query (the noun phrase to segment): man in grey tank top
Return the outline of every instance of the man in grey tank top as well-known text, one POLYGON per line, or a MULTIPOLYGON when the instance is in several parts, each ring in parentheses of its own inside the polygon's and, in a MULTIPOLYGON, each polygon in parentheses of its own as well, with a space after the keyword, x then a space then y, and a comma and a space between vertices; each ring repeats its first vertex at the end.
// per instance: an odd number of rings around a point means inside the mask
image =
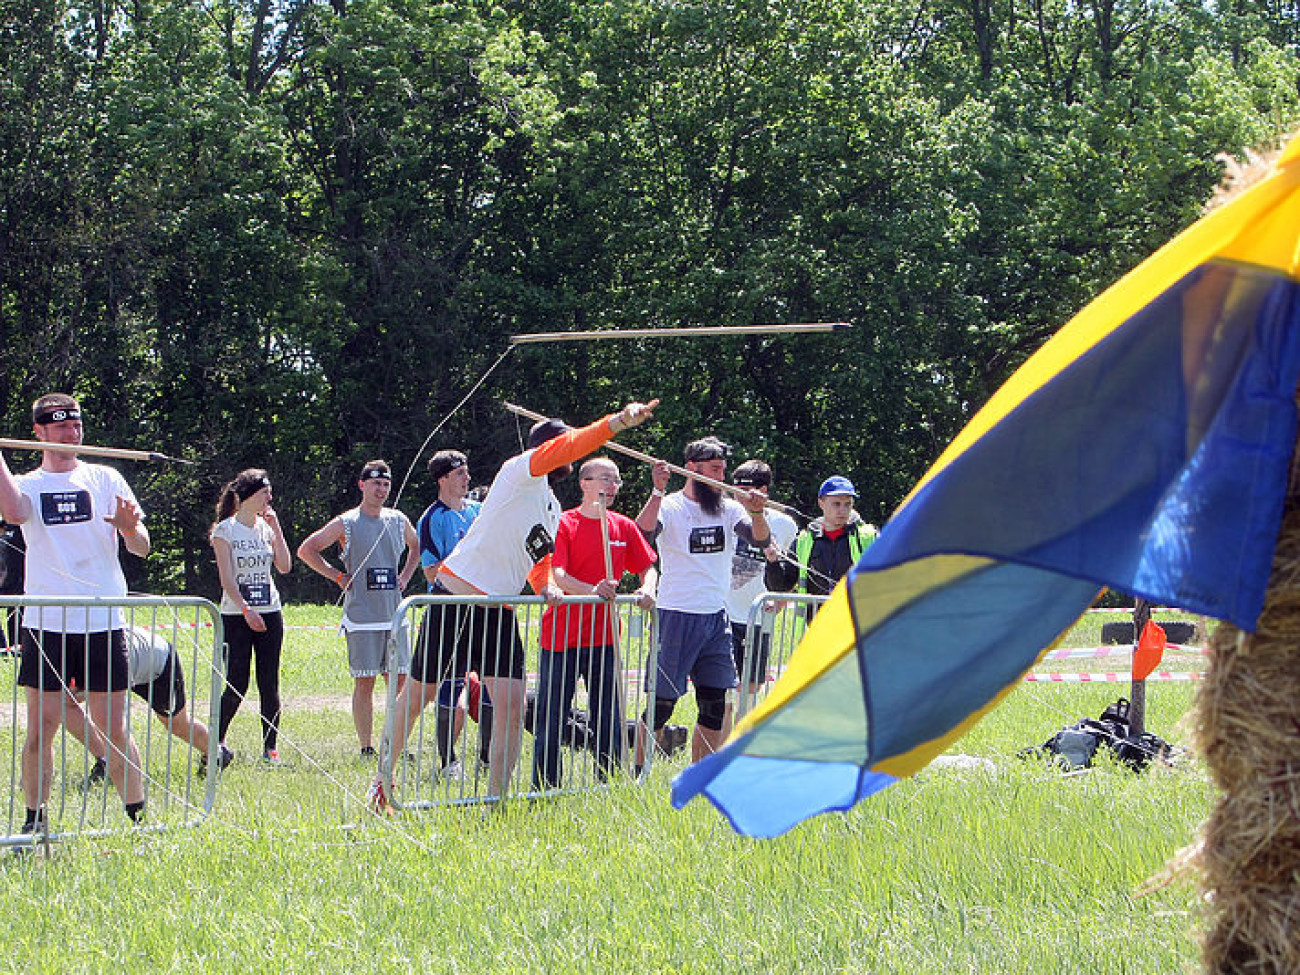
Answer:
POLYGON ((343 593, 342 628, 346 636, 350 672, 354 679, 352 711, 362 757, 373 757, 373 695, 376 676, 389 674, 391 662, 397 674, 399 692, 410 669, 409 653, 392 663, 388 658, 391 622, 402 593, 419 566, 420 550, 416 531, 404 513, 384 506, 391 490, 391 470, 384 460, 370 460, 363 466, 358 481, 362 504, 336 517, 301 543, 297 556, 313 570, 338 584, 343 593), (338 567, 324 559, 323 551, 337 544, 343 568, 338 567))

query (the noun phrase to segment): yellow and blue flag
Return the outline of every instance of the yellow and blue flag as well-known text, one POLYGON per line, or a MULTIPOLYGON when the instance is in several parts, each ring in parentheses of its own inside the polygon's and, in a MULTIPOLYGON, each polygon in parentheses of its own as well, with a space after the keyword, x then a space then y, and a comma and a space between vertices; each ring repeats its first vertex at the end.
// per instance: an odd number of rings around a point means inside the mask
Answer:
POLYGON ((1296 396, 1300 365, 1300 146, 1290 143, 1269 175, 1228 205, 1203 218, 1093 301, 1010 378, 924 476, 812 623, 781 680, 721 752, 685 770, 674 783, 673 802, 679 807, 700 793, 710 799, 741 833, 771 837, 820 812, 844 809, 931 762, 1009 693, 1106 586, 1254 629, 1262 607, 1297 430, 1296 396))

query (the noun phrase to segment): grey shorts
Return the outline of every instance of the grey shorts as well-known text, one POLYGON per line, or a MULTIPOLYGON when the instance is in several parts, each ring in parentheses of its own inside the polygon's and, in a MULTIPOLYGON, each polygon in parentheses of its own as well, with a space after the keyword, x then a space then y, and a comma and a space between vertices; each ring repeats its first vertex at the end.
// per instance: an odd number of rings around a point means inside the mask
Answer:
MULTIPOLYGON (((353 678, 373 677, 388 673, 389 668, 388 651, 390 630, 352 630, 345 633, 347 645, 350 673, 353 678)), ((397 674, 408 674, 410 670, 410 652, 407 646, 397 660, 397 674)))
POLYGON ((176 652, 172 650, 166 666, 158 677, 152 682, 136 685, 131 688, 132 692, 147 702, 152 710, 161 717, 168 718, 175 716, 185 707, 186 702, 183 675, 179 658, 176 652))
POLYGON ((660 649, 655 697, 677 699, 686 693, 688 678, 698 687, 726 690, 736 687, 738 682, 732 651, 732 636, 727 612, 723 610, 713 614, 700 614, 660 609, 658 613, 660 649))

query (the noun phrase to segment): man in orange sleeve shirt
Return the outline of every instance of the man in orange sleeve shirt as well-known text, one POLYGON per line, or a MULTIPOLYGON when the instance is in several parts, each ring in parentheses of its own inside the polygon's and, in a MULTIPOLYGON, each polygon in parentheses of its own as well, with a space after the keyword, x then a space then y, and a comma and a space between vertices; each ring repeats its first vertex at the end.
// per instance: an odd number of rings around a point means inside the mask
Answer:
MULTIPOLYGON (((494 479, 479 516, 442 565, 433 586, 434 594, 469 596, 486 594, 513 597, 527 584, 549 600, 558 600, 564 594, 550 579, 550 558, 561 509, 550 485, 570 475, 573 464, 621 432, 651 419, 658 399, 645 404, 634 402, 584 428, 572 429, 556 418, 542 421, 530 428, 526 451, 506 461, 494 479)), ((492 797, 504 796, 522 749, 525 686, 524 649, 508 610, 503 607, 434 606, 427 624, 430 636, 415 649, 407 701, 418 702, 426 698, 424 684, 463 676, 469 671, 480 673, 494 706, 494 721, 487 792, 492 797)), ((401 754, 415 715, 399 708, 392 742, 386 742, 389 758, 370 792, 373 804, 386 805, 392 792, 383 769, 391 767, 391 756, 401 754)))

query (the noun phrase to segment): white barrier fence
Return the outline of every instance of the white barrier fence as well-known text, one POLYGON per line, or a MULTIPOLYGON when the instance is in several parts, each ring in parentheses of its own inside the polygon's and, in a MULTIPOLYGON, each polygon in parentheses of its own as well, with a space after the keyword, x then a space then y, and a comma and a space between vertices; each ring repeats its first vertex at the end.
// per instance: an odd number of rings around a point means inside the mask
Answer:
POLYGON ((743 644, 744 656, 736 661, 739 681, 734 718, 738 721, 754 708, 785 670, 791 655, 801 639, 811 617, 828 597, 785 593, 764 593, 756 597, 750 608, 743 644))
POLYGON ((394 614, 385 723, 380 755, 380 773, 391 785, 393 803, 407 809, 595 789, 616 778, 642 780, 655 758, 640 721, 653 697, 657 658, 653 613, 642 610, 632 596, 617 597, 609 619, 595 611, 606 605, 595 596, 569 597, 548 613, 541 597, 471 597, 424 595, 405 598, 394 614), (411 658, 412 676, 399 695, 398 665, 411 658))
POLYGON ((97 835, 134 826, 123 805, 143 803, 142 823, 150 827, 198 824, 212 810, 219 775, 203 776, 204 765, 219 768, 215 727, 224 680, 222 621, 215 605, 196 597, 152 597, 96 598, 0 596, 0 602, 4 650, 0 662, 0 690, 7 705, 0 713, 0 782, 4 782, 6 824, 0 845, 14 846, 78 835, 97 835), (127 693, 99 690, 109 686, 108 635, 85 637, 76 631, 108 625, 109 613, 121 613, 129 660, 127 693), (41 808, 42 818, 33 829, 26 810, 41 808), (50 666, 39 666, 42 655, 50 666))
MULTIPOLYGON (((802 637, 811 612, 827 598, 768 592, 757 596, 750 608, 744 640, 745 654, 743 660, 736 660, 739 679, 735 721, 752 710, 786 669, 791 655, 802 637)), ((1116 672, 1080 672, 1068 673, 1035 671, 1026 675, 1023 681, 1031 683, 1112 683, 1130 681, 1132 674, 1116 672)), ((1056 649, 1047 653, 1043 660, 1085 659, 1132 655, 1132 644, 1056 649)), ((1200 680, 1203 674, 1195 671, 1156 671, 1146 679, 1152 682, 1179 682, 1200 680)), ((1170 643, 1165 650, 1167 654, 1205 654, 1205 648, 1170 643)), ((1130 609, 1103 609, 1090 609, 1087 615, 1133 613, 1130 609)))

